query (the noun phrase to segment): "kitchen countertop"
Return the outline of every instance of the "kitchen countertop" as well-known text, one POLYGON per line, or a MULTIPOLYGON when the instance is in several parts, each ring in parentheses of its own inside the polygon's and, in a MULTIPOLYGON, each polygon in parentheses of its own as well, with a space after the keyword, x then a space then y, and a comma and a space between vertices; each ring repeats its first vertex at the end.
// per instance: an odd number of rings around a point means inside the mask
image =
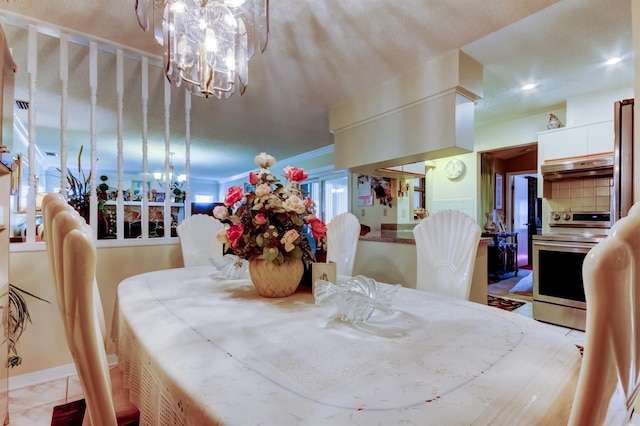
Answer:
MULTIPOLYGON (((415 245, 415 241, 412 230, 402 230, 400 231, 386 230, 380 231, 373 231, 363 236, 360 236, 359 241, 380 242, 389 243, 408 244, 415 245)), ((491 242, 493 238, 485 237, 480 238, 480 244, 487 244, 491 242)))
POLYGON ((360 241, 388 242, 392 243, 409 244, 415 244, 414 234, 412 230, 382 230, 380 231, 373 231, 363 236, 360 236, 360 241))

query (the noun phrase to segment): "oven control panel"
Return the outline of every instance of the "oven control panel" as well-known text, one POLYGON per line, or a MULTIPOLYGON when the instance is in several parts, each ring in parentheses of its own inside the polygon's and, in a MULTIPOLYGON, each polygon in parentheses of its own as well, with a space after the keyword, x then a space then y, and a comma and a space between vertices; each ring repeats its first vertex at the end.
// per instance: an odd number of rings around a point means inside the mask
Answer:
POLYGON ((569 212, 551 212, 549 224, 550 227, 565 227, 588 228, 610 228, 610 213, 608 212, 589 211, 569 212))

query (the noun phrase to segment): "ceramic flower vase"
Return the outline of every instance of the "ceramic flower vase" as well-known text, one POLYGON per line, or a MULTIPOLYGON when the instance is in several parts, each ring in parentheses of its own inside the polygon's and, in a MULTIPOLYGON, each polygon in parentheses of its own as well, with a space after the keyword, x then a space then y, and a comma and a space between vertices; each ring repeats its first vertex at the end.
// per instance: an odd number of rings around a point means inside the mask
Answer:
POLYGON ((276 298, 289 296, 295 292, 299 284, 304 272, 304 266, 302 260, 298 261, 286 262, 281 265, 277 265, 269 261, 264 260, 261 256, 249 261, 249 272, 252 283, 260 295, 264 297, 276 298))

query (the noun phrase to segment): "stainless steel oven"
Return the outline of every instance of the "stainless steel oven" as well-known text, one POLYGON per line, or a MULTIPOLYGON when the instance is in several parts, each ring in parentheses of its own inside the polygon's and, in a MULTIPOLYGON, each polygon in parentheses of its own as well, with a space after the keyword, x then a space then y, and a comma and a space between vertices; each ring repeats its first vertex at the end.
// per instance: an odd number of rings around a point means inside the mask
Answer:
POLYGON ((551 212, 550 227, 555 232, 533 236, 533 315, 534 319, 585 331, 586 315, 586 306, 582 274, 582 264, 587 254, 596 244, 604 239, 610 225, 609 212, 577 212, 556 214, 551 212))

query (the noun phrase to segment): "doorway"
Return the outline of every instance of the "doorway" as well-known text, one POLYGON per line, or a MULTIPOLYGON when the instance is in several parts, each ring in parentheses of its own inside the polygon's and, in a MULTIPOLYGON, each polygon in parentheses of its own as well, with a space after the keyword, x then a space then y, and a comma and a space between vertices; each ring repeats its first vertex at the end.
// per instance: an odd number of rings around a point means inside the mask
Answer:
POLYGON ((504 195, 504 201, 502 205, 502 212, 504 216, 506 230, 510 232, 518 232, 518 243, 517 264, 518 268, 529 269, 532 264, 531 237, 537 233, 537 223, 536 218, 540 210, 539 201, 536 194, 537 186, 536 182, 537 176, 537 142, 524 145, 515 146, 484 152, 482 154, 489 154, 493 159, 493 167, 496 174, 504 176, 502 191, 504 195))
POLYGON ((540 213, 537 200, 537 176, 536 171, 507 173, 507 227, 509 231, 518 233, 518 237, 517 264, 518 268, 530 268, 533 263, 532 258, 532 236, 537 234, 540 213))

